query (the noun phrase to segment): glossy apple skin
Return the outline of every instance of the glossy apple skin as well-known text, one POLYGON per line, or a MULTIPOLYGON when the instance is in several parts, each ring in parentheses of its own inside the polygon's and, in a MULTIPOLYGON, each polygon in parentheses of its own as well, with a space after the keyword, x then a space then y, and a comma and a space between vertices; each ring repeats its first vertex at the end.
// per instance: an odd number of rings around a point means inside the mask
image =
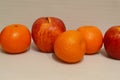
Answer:
POLYGON ((104 43, 104 47, 108 55, 109 56, 114 59, 120 59, 120 26, 114 26, 110 28, 109 28, 106 32, 104 36, 104 41, 103 39, 104 43))
POLYGON ((54 47, 54 43, 56 39, 62 32, 66 31, 66 29, 65 25, 61 19, 54 17, 42 17, 38 18, 33 24, 32 29, 32 37, 34 42, 40 51, 45 52, 52 52, 54 51, 53 47, 54 49, 53 45, 54 47))

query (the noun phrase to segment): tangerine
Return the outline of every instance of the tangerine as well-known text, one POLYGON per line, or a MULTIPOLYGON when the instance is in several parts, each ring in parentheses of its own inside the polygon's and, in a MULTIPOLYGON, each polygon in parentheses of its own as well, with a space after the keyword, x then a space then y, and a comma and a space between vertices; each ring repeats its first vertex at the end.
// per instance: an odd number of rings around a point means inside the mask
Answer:
POLYGON ((8 53, 20 53, 25 51, 29 48, 31 41, 31 35, 29 29, 25 26, 21 24, 12 24, 7 26, 1 31, 0 40, 1 44, 1 48, 4 49, 2 50, 8 53))
POLYGON ((103 40, 103 36, 101 30, 100 32, 100 28, 99 30, 96 26, 80 26, 77 30, 83 34, 81 35, 83 35, 86 42, 86 54, 94 54, 98 52, 102 46, 103 40))
POLYGON ((84 38, 83 37, 80 33, 79 31, 74 30, 71 30, 64 32, 60 35, 59 35, 54 44, 54 51, 56 56, 61 60, 68 63, 74 63, 78 62, 83 59, 83 57, 86 51, 85 42, 84 38))

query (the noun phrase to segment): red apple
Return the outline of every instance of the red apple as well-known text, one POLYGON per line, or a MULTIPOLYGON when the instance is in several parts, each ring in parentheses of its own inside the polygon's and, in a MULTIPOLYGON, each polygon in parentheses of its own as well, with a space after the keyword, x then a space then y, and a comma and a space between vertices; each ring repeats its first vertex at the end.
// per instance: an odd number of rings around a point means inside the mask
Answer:
POLYGON ((53 49, 54 43, 56 39, 62 32, 66 31, 66 28, 62 20, 58 18, 54 17, 40 17, 42 18, 38 18, 33 24, 32 29, 32 37, 34 42, 40 51, 41 50, 43 52, 52 52, 55 50, 53 49))
POLYGON ((104 36, 104 46, 107 53, 111 58, 116 59, 120 59, 120 26, 114 26, 110 28, 109 28, 106 32, 104 36))

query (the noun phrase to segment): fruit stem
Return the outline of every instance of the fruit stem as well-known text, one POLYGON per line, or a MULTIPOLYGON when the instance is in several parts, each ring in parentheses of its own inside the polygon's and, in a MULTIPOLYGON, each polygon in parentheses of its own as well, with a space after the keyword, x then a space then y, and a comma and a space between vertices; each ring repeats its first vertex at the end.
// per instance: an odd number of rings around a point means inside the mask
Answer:
POLYGON ((46 19, 48 22, 49 24, 51 22, 50 17, 46 17, 46 19))
POLYGON ((19 26, 15 24, 14 26, 17 27, 19 26))

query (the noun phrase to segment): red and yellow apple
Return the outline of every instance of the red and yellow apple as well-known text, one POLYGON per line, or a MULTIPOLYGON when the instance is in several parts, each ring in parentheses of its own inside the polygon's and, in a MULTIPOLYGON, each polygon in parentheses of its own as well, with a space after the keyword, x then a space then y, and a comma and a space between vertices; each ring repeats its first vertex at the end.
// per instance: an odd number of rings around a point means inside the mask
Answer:
POLYGON ((64 23, 61 19, 54 17, 42 17, 38 18, 33 24, 32 29, 32 37, 34 42, 40 51, 45 52, 53 52, 54 50, 54 46, 53 48, 54 44, 54 43, 56 39, 62 32, 66 31, 66 28, 64 23))
POLYGON ((113 26, 107 30, 104 36, 104 47, 108 55, 109 56, 114 59, 120 59, 120 26, 113 26))

